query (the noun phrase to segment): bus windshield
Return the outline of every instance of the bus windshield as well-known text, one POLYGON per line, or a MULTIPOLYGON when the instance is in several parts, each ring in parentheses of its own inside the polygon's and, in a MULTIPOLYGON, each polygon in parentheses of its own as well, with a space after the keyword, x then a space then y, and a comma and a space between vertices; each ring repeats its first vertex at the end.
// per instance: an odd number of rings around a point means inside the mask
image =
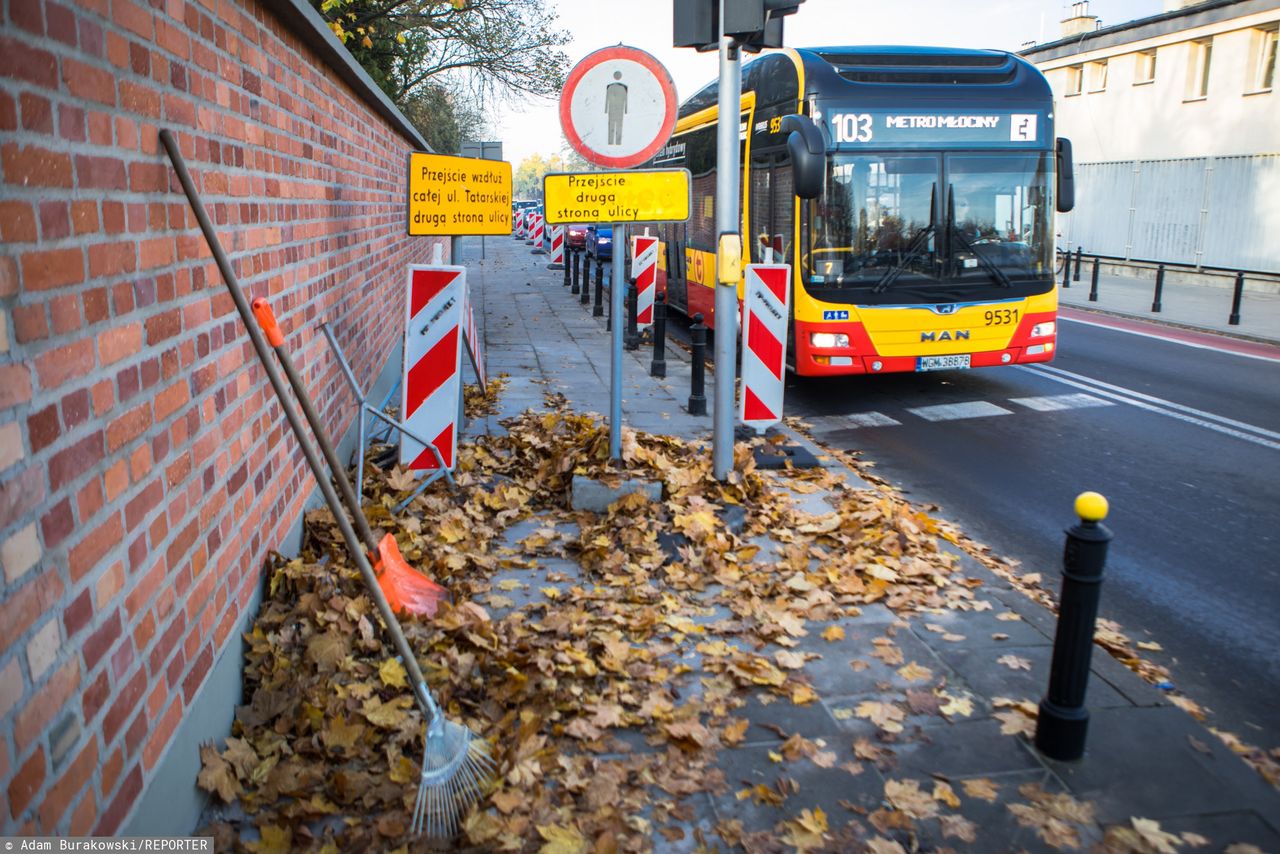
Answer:
POLYGON ((914 152, 901 154, 832 154, 824 193, 809 204, 802 281, 816 298, 837 302, 875 304, 984 300, 1025 296, 1052 288, 1052 251, 1048 155, 1040 152, 948 154, 914 152))

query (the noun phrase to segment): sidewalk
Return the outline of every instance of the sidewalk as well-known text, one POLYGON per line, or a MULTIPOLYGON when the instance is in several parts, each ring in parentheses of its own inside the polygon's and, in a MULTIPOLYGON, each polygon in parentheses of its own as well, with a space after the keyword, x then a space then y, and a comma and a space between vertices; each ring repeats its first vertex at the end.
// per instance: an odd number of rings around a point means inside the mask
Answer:
MULTIPOLYGON (((501 776, 464 821, 459 845, 469 850, 614 851, 1086 851, 1105 841, 1113 851, 1280 851, 1280 795, 1212 733, 1100 648, 1095 648, 1087 703, 1092 715, 1086 757, 1075 764, 1045 760, 1030 745, 1037 703, 1045 693, 1055 622, 1031 577, 1015 588, 981 547, 815 447, 826 468, 787 474, 744 470, 722 485, 709 477, 711 418, 687 415, 688 362, 668 348, 668 380, 648 378, 649 350, 626 354, 623 451, 631 474, 664 484, 661 503, 629 495, 602 514, 570 511, 565 500, 572 475, 607 476, 605 430, 580 413, 609 411, 609 337, 597 319, 522 242, 489 237, 483 262, 475 239, 462 247, 492 379, 497 410, 466 425, 455 494, 436 484, 400 518, 379 510, 374 524, 396 532, 407 557, 447 583, 458 604, 432 621, 410 621, 405 629, 445 710, 491 743, 501 776)), ((232 802, 207 816, 220 848, 259 843, 258 850, 390 849, 405 843, 423 726, 404 689, 402 672, 365 625, 358 586, 335 545, 278 568, 253 635, 245 682, 257 689, 237 713, 237 738, 206 758, 201 784, 232 802)), ((389 479, 367 490, 376 509, 413 484, 389 479)), ((314 549, 333 541, 322 510, 309 515, 314 549)), ((1059 587, 1058 567, 1036 567, 1050 591, 1059 587)), ((1137 655, 1125 639, 1108 641, 1137 655)))
MULTIPOLYGON (((1028 799, 1018 788, 1031 783, 1094 805, 1093 821, 1075 824, 1082 846, 1101 840, 1106 828, 1140 818, 1155 820, 1165 832, 1201 834, 1216 852, 1233 843, 1250 843, 1265 851, 1280 851, 1280 796, 1205 728, 1101 649, 1095 649, 1088 705, 1092 713, 1088 753, 1081 763, 1059 763, 1039 757, 1025 737, 1001 732, 1032 725, 1011 701, 1039 702, 1045 691, 1055 624, 1052 614, 966 553, 939 537, 940 551, 955 556, 964 575, 979 582, 973 603, 907 616, 875 603, 854 619, 832 622, 845 630, 842 641, 824 641, 820 622, 791 649, 814 657, 803 670, 820 700, 802 707, 784 701, 746 706, 749 725, 743 742, 719 755, 727 790, 698 801, 692 825, 709 832, 720 822, 739 822, 744 837, 821 807, 832 830, 856 819, 872 838, 877 832, 875 811, 894 803, 895 782, 916 781, 928 800, 938 781, 949 781, 962 806, 952 811, 940 799, 919 808, 940 818, 907 822, 922 847, 945 845, 977 851, 1045 849, 1044 823, 1017 821, 1040 808, 1009 810, 1028 799), (775 753, 794 734, 824 742, 837 757, 834 767, 775 753), (794 780, 798 789, 778 807, 740 793, 759 783, 773 788, 779 778, 794 780), (880 725, 857 714, 863 703, 884 703, 906 715, 899 733, 890 711, 880 725), (956 711, 939 710, 928 691, 955 699, 956 711), (991 780, 996 793, 991 800, 965 793, 985 791, 975 780, 991 780), (942 814, 962 815, 974 824, 971 840, 962 821, 948 822, 942 814), (917 663, 930 674, 921 680, 902 663, 917 663), (857 775, 841 766, 851 761, 862 763, 857 775)), ((546 258, 513 241, 476 266, 469 246, 463 254, 483 297, 485 340, 490 364, 513 374, 497 420, 539 403, 542 389, 559 391, 573 410, 608 412, 609 338, 602 323, 560 284, 561 273, 545 270, 546 258)), ((668 380, 648 378, 649 351, 629 355, 625 371, 624 425, 709 443, 710 419, 687 416, 688 367, 668 350, 668 380)), ((841 502, 839 490, 792 495, 799 511, 819 518, 841 502)), ((1245 302, 1262 327, 1268 309, 1273 333, 1280 314, 1280 297, 1245 302)), ((547 570, 581 580, 580 568, 568 560, 547 570)), ((1057 593, 1060 567, 1045 567, 1043 585, 1057 593)), ((866 486, 851 470, 826 457, 853 487, 866 486)), ((660 851, 691 847, 687 836, 682 841, 655 839, 660 851)), ((509 532, 513 543, 539 525, 530 520, 509 532)), ((1166 289, 1167 310, 1182 301, 1184 288, 1166 289)), ((785 545, 762 538, 759 560, 785 545)), ((723 615, 722 609, 707 617, 690 616, 705 627, 723 615)), ((770 657, 782 648, 759 650, 770 657)))
POLYGON ((1280 294, 1248 289, 1248 281, 1242 294, 1239 325, 1229 325, 1233 302, 1233 288, 1165 282, 1162 289, 1160 312, 1152 312, 1154 297, 1154 273, 1151 278, 1099 274, 1098 300, 1090 302, 1092 263, 1086 257, 1079 281, 1071 281, 1068 288, 1059 288, 1060 305, 1069 307, 1141 319, 1147 321, 1221 333, 1269 343, 1280 343, 1280 294))

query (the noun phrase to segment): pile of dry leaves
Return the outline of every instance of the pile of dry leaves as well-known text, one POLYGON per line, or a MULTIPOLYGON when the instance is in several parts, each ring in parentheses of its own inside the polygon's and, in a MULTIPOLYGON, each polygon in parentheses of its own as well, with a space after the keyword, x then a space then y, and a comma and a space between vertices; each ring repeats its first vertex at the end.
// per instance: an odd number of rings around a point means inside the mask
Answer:
MULTIPOLYGON (((624 432, 623 465, 610 466, 608 429, 552 398, 547 410, 504 422, 508 432, 460 447, 456 492, 438 481, 399 515, 390 512, 415 485, 404 472, 371 470, 364 485, 372 526, 394 533, 407 560, 450 589, 455 601, 430 620, 404 620, 407 637, 445 714, 489 742, 499 770, 491 788, 462 821, 461 847, 566 852, 648 850, 682 836, 694 817, 685 795, 731 788, 715 765, 716 752, 741 742, 748 723, 735 715, 749 692, 766 692, 780 702, 804 705, 816 699, 795 646, 809 624, 856 616, 860 607, 878 601, 900 610, 969 607, 974 592, 937 541, 958 534, 887 491, 852 489, 825 470, 777 474, 755 471, 749 447, 740 444, 728 483, 712 477, 709 453, 672 438, 624 432), (660 503, 633 493, 601 515, 571 511, 568 492, 575 474, 605 480, 638 477, 664 484, 660 503), (581 575, 544 574, 540 597, 523 595, 531 585, 509 577, 545 565, 580 565, 581 575), (833 512, 812 516, 795 508, 791 495, 819 490, 832 494, 833 512), (745 515, 736 533, 723 523, 727 512, 745 515), (763 554, 758 544, 765 535, 783 549, 763 554), (529 532, 511 542, 508 529, 522 521, 529 532), (697 659, 697 679, 682 679, 697 659)), ((383 850, 414 844, 406 831, 417 783, 423 724, 405 677, 327 510, 308 513, 302 556, 274 563, 261 613, 248 637, 244 698, 223 751, 206 744, 198 783, 231 806, 211 828, 221 850, 383 850)), ((956 795, 893 781, 877 828, 900 827, 916 814, 933 816, 956 795)), ((776 828, 776 845, 806 850, 851 843, 821 810, 806 811, 776 828)), ((1069 836, 1087 807, 1036 790, 1018 821, 1069 836)), ((694 841, 712 848, 741 842, 765 850, 770 842, 724 825, 713 834, 692 830, 694 841)), ((821 746, 802 738, 781 748, 826 762, 821 746)), ((878 851, 902 850, 895 841, 858 839, 878 851)), ((957 814, 947 817, 959 840, 972 831, 957 814)), ((858 757, 875 762, 883 749, 867 741, 858 757)))

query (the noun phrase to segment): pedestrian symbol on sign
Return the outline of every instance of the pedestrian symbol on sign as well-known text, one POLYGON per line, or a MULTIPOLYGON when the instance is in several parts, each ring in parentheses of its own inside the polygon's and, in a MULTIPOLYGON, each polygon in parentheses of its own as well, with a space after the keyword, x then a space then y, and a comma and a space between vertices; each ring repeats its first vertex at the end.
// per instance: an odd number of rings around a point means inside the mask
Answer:
POLYGON ((622 145, 622 132, 623 120, 627 110, 627 86, 620 82, 622 75, 620 71, 614 71, 613 76, 615 82, 608 84, 606 91, 606 106, 605 110, 608 115, 608 146, 622 145))

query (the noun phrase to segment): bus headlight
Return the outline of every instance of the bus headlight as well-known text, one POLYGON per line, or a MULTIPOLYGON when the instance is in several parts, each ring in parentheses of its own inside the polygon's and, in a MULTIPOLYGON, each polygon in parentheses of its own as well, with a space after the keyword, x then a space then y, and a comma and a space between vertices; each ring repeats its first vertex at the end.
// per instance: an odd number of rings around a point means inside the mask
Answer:
POLYGON ((843 333, 819 333, 815 332, 810 334, 810 343, 812 347, 819 348, 847 348, 849 345, 849 339, 847 334, 843 333))
POLYGON ((1041 337, 1046 337, 1054 335, 1056 331, 1056 325, 1054 321, 1038 323, 1030 329, 1030 337, 1034 338, 1041 337))

